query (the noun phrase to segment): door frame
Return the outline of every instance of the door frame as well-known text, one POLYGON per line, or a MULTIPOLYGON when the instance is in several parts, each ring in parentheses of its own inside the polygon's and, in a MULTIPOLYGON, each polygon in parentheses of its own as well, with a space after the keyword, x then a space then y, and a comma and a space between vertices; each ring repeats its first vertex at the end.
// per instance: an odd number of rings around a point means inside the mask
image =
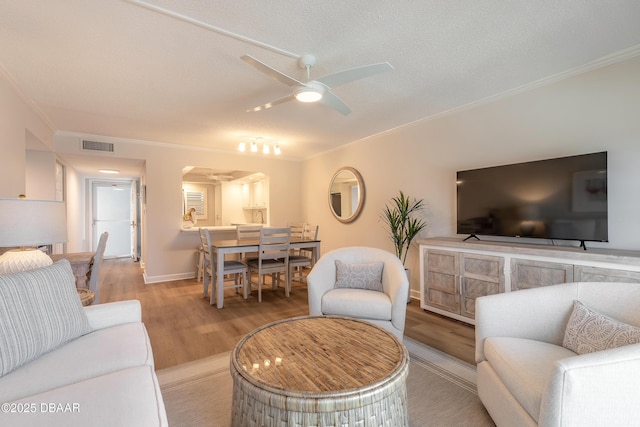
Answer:
POLYGON ((123 179, 95 178, 88 179, 87 194, 86 211, 87 235, 89 238, 88 246, 90 251, 95 251, 99 238, 97 235, 94 211, 95 202, 94 198, 96 185, 110 186, 115 185, 125 185, 129 186, 131 195, 130 198, 130 214, 129 218, 130 230, 130 245, 129 256, 135 257, 137 252, 136 248, 139 237, 139 233, 140 225, 137 218, 138 204, 134 201, 138 199, 138 185, 139 180, 135 178, 123 179))

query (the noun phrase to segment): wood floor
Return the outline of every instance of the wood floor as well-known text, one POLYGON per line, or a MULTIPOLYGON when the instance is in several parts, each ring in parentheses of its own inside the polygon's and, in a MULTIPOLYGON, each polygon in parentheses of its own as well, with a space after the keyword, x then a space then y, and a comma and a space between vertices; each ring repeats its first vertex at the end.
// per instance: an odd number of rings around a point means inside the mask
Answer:
MULTIPOLYGON (((286 299, 283 288, 274 291, 263 288, 262 303, 257 302, 256 292, 246 300, 232 290, 226 290, 223 309, 218 309, 202 296, 203 285, 194 279, 175 281, 145 285, 139 264, 129 259, 108 259, 103 262, 103 276, 100 298, 102 303, 136 298, 141 302, 143 319, 150 337, 157 369, 162 369, 231 350, 243 336, 260 326, 278 320, 308 314, 308 306, 306 285, 293 281, 291 297, 286 299)), ((407 307, 405 335, 470 363, 474 363, 474 327, 467 324, 421 310, 417 300, 413 300, 407 307)))

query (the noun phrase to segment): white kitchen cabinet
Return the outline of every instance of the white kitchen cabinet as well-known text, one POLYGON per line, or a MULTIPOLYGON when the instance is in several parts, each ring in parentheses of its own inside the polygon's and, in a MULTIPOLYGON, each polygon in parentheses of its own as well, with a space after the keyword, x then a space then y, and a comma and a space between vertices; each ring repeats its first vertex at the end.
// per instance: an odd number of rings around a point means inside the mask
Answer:
POLYGON ((242 198, 243 208, 248 209, 264 209, 268 207, 268 187, 264 178, 259 180, 242 184, 242 198))
POLYGON ((245 208, 251 208, 252 206, 252 187, 251 183, 243 183, 241 185, 242 203, 242 207, 245 208))
POLYGON ((264 180, 261 180, 253 182, 253 189, 252 187, 253 195, 253 208, 262 208, 266 207, 267 203, 265 195, 265 189, 264 180))

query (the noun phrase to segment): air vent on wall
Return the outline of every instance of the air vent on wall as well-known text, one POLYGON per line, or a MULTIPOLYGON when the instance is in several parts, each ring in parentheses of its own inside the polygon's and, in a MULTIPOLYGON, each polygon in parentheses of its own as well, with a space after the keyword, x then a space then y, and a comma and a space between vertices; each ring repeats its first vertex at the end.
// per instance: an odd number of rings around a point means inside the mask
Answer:
POLYGON ((98 142, 94 141, 82 140, 82 149, 87 150, 107 152, 114 152, 114 144, 112 143, 98 142))

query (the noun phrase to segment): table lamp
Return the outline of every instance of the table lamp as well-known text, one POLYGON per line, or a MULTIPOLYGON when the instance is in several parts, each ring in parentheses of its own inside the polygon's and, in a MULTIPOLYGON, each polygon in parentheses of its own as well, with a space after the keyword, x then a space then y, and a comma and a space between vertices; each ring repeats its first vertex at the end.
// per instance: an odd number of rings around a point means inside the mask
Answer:
POLYGON ((64 202, 44 200, 16 199, 0 199, 0 247, 20 247, 6 252, 0 257, 0 274, 30 270, 47 266, 52 264, 51 257, 35 247, 41 245, 46 245, 67 242, 66 211, 64 202))

